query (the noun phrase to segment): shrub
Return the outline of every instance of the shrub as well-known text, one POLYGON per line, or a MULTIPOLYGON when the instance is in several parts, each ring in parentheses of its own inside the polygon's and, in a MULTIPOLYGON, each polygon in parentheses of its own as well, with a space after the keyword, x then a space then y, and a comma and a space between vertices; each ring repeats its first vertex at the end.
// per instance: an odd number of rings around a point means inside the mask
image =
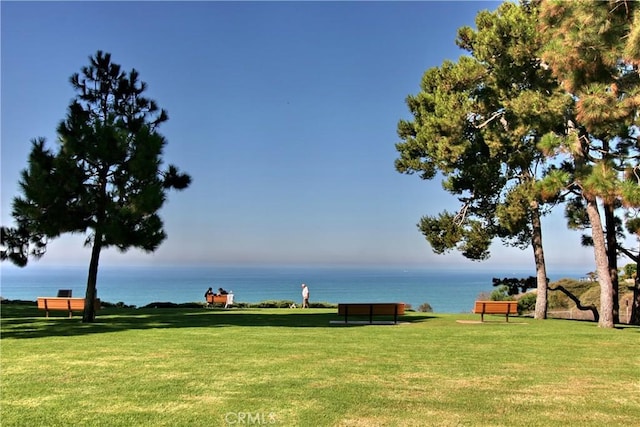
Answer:
POLYGON ((22 300, 13 300, 7 299, 0 297, 0 303, 2 304, 23 305, 36 305, 36 301, 22 300))
POLYGON ((491 300, 491 294, 485 291, 479 293, 476 299, 480 301, 484 301, 491 300))
POLYGON ((285 300, 266 300, 258 303, 254 305, 252 305, 252 307, 263 308, 287 308, 291 306, 294 302, 293 301, 285 300))
POLYGON ((105 308, 136 308, 136 306, 134 305, 128 305, 121 301, 114 303, 116 304, 101 300, 101 306, 105 308))
POLYGON ((425 312, 429 313, 433 312, 433 309, 431 305, 427 302, 421 304, 418 309, 419 312, 425 312))
POLYGON ((532 292, 528 292, 518 299, 518 313, 521 314, 525 312, 530 312, 535 310, 536 301, 537 295, 532 292))
POLYGON ((505 285, 499 285, 498 288, 491 292, 490 296, 490 300, 495 301, 506 301, 513 300, 513 298, 509 293, 509 287, 505 285))

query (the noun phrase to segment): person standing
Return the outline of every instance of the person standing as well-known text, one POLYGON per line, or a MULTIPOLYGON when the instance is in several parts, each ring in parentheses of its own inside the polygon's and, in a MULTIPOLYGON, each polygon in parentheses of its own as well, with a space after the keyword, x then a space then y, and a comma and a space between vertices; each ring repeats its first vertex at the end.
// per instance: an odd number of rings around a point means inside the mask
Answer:
POLYGON ((303 298, 302 308, 309 308, 309 289, 306 284, 303 283, 301 286, 302 288, 302 300, 303 298))

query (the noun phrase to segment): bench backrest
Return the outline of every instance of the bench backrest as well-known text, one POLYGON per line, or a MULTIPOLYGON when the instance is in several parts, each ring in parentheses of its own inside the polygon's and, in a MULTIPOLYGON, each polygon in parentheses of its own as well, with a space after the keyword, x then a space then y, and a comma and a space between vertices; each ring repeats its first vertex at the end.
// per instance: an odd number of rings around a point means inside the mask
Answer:
POLYGON ((356 316, 362 315, 363 316, 371 314, 371 310, 373 310, 373 315, 404 315, 405 311, 405 307, 404 303, 363 303, 361 304, 356 303, 352 304, 338 304, 338 315, 345 315, 348 308, 348 314, 356 316))
MULTIPOLYGON (((63 310, 80 311, 84 310, 85 299, 78 297, 74 298, 54 297, 38 297, 37 301, 38 309, 57 310, 63 310)), ((96 298, 95 303, 95 310, 99 309, 100 305, 100 300, 96 298)))
POLYGON ((474 309, 474 313, 479 314, 483 313, 488 314, 517 314, 517 301, 475 301, 474 309))
POLYGON ((224 304, 227 303, 227 296, 226 294, 224 295, 207 295, 206 300, 207 298, 207 303, 213 304, 218 303, 224 304))

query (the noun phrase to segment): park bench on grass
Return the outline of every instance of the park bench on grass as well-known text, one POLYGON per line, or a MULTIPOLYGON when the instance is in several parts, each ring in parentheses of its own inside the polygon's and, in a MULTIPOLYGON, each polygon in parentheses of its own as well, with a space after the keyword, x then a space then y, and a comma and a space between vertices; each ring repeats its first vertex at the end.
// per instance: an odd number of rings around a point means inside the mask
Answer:
POLYGON ((216 304, 220 304, 224 306, 224 308, 228 308, 229 306, 233 304, 233 294, 229 293, 230 294, 216 295, 207 295, 206 298, 207 303, 207 307, 210 307, 216 304))
MULTIPOLYGON (((85 298, 61 297, 38 297, 37 299, 38 309, 45 310, 46 317, 49 317, 49 311, 55 310, 58 311, 67 311, 71 319, 73 311, 83 311, 85 304, 85 298)), ((94 299, 94 309, 97 311, 100 307, 100 299, 94 299)))
POLYGON ((481 321, 484 322, 484 314, 504 314, 506 317, 506 322, 508 322, 509 316, 511 314, 518 314, 517 307, 517 301, 475 301, 474 310, 474 314, 481 314, 481 321))
POLYGON ((348 323, 349 316, 368 316, 369 324, 373 324, 373 320, 374 316, 393 316, 393 323, 397 324, 398 315, 404 315, 405 309, 404 303, 340 303, 338 306, 338 314, 344 317, 344 323, 348 323))

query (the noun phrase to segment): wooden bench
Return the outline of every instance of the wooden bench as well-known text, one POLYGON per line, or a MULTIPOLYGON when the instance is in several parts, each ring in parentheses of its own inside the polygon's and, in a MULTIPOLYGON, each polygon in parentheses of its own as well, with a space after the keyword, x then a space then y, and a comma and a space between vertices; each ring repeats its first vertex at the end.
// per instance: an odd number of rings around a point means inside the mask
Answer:
POLYGON ((396 324, 399 315, 404 315, 405 311, 405 307, 404 303, 340 303, 338 306, 338 314, 344 316, 344 320, 347 324, 349 316, 368 316, 370 325, 371 323, 372 325, 374 316, 393 316, 394 324, 396 324))
MULTIPOLYGON (((38 309, 45 310, 46 317, 49 317, 49 311, 54 310, 67 311, 71 319, 73 311, 83 311, 85 306, 85 298, 59 297, 38 297, 37 299, 38 309)), ((100 307, 100 299, 94 299, 94 309, 97 311, 100 307)))
POLYGON ((506 322, 508 322, 509 314, 518 314, 517 307, 517 301, 475 301, 474 310, 473 312, 476 314, 481 314, 481 321, 484 322, 484 314, 504 314, 506 317, 506 322))
POLYGON ((228 295, 230 294, 217 295, 213 294, 215 295, 207 295, 206 298, 207 306, 212 306, 216 304, 220 304, 226 307, 228 304, 228 295))

